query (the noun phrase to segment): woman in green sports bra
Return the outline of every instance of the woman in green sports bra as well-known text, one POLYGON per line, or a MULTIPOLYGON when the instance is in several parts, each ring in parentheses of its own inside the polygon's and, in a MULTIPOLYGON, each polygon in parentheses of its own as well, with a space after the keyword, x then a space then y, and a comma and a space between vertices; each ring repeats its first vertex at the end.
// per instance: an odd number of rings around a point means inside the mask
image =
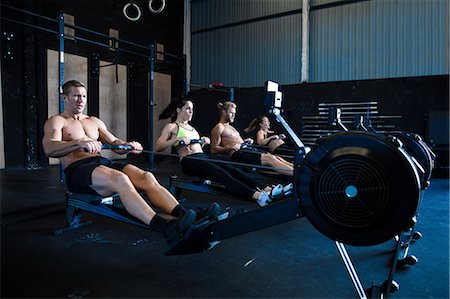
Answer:
POLYGON ((200 137, 199 133, 190 124, 193 114, 194 108, 193 103, 189 98, 176 101, 172 101, 166 109, 160 115, 159 119, 163 119, 171 117, 176 119, 164 127, 161 134, 156 143, 155 150, 161 152, 171 147, 176 151, 180 158, 180 162, 183 173, 189 175, 211 180, 222 184, 226 187, 225 192, 231 195, 256 202, 261 206, 265 206, 270 203, 280 190, 280 184, 274 188, 266 187, 264 191, 260 191, 260 183, 240 170, 225 163, 214 162, 207 160, 210 158, 203 150, 203 146, 210 143, 210 139, 205 136, 200 137))

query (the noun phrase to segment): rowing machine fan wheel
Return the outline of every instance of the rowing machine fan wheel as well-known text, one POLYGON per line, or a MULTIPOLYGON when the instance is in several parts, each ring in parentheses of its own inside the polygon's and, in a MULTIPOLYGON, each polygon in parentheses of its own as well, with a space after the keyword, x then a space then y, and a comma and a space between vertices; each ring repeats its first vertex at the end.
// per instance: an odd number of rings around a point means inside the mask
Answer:
POLYGON ((317 145, 305 158, 298 179, 298 194, 303 212, 316 229, 329 238, 349 245, 360 246, 368 246, 382 243, 390 239, 411 225, 411 220, 416 213, 419 201, 419 194, 420 184, 418 174, 413 162, 406 152, 397 144, 388 139, 374 134, 363 132, 346 132, 337 134, 318 140, 317 145))

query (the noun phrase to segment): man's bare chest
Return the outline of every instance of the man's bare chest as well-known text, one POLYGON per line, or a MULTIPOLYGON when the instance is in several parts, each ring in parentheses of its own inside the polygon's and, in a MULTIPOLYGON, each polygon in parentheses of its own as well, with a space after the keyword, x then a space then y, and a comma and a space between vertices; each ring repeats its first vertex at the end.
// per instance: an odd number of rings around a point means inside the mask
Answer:
POLYGON ((239 132, 233 127, 231 126, 229 126, 225 128, 222 134, 223 137, 230 137, 228 138, 238 137, 240 136, 239 132))
POLYGON ((87 120, 68 120, 65 124, 63 130, 63 140, 68 141, 72 140, 87 139, 87 138, 95 140, 99 140, 99 130, 97 125, 91 121, 87 120))

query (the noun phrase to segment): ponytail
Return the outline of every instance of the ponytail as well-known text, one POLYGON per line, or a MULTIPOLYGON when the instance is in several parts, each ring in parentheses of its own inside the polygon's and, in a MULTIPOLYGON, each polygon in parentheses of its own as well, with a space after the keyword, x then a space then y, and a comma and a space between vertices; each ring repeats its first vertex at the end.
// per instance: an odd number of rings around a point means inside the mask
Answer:
POLYGON ((256 129, 256 128, 260 128, 260 124, 261 124, 264 118, 266 118, 266 116, 264 115, 258 115, 257 117, 252 120, 246 129, 244 129, 244 132, 248 133, 256 129))
POLYGON ((247 133, 252 131, 256 128, 258 123, 258 119, 256 118, 254 118, 247 127, 248 128, 243 129, 245 130, 243 131, 247 133))
POLYGON ((183 99, 174 98, 164 110, 160 114, 158 119, 160 120, 170 118, 172 122, 175 121, 177 116, 176 109, 179 108, 181 109, 187 102, 192 100, 187 98, 183 99))

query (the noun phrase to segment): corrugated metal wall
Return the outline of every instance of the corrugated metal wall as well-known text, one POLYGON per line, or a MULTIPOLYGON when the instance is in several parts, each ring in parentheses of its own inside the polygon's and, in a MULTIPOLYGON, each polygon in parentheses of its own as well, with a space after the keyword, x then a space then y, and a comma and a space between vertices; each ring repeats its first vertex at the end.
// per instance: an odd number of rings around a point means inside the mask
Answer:
POLYGON ((311 31, 310 56, 311 60, 310 81, 315 82, 382 78, 433 75, 448 73, 448 42, 446 46, 445 42, 448 35, 448 0, 375 0, 317 10, 311 13, 311 31))
POLYGON ((238 22, 299 9, 299 0, 273 1, 263 1, 259 0, 233 1, 197 1, 192 3, 192 73, 191 82, 204 85, 213 82, 219 81, 232 86, 259 86, 264 83, 265 78, 272 78, 284 82, 296 82, 300 79, 301 31, 301 13, 243 24, 235 24, 238 22), (196 33, 196 31, 233 23, 234 26, 196 33))
MULTIPOLYGON (((390 0, 346 1, 311 0, 310 25, 310 82, 317 82, 449 74, 448 38, 449 32, 449 0, 390 0)), ((191 82, 204 85, 218 81, 230 86, 246 87, 261 86, 268 79, 276 80, 282 84, 295 84, 300 82, 301 60, 301 0, 197 0, 192 2, 192 73, 191 82)))

